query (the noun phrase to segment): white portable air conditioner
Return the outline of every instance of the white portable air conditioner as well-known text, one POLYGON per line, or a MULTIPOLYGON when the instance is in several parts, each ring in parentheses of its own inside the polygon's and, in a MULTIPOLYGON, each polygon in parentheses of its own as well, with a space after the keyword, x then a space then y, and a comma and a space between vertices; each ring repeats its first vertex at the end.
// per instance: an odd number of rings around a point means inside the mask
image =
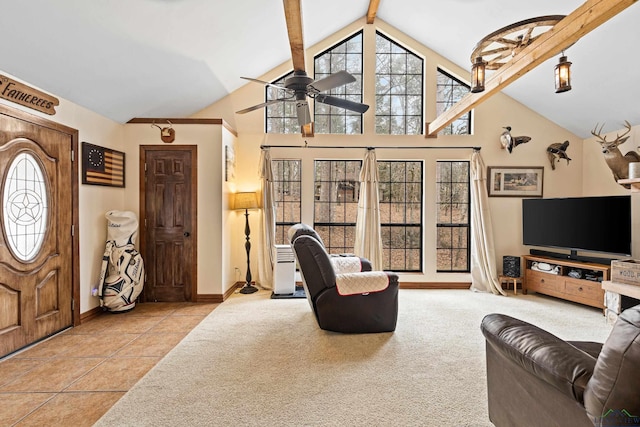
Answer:
POLYGON ((275 261, 273 279, 273 294, 293 294, 295 291, 295 257, 292 249, 290 245, 275 245, 275 261))

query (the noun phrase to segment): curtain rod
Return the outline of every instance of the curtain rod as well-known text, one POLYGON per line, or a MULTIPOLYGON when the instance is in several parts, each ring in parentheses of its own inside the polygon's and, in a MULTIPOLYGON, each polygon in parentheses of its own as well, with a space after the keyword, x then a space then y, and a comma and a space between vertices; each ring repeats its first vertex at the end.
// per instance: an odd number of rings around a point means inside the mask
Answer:
POLYGON ((450 147, 438 146, 326 146, 310 145, 304 144, 306 145, 261 145, 260 148, 330 148, 347 149, 351 148, 372 150, 373 149, 448 149, 471 149, 475 151, 480 151, 482 147, 476 146, 454 146, 450 147))

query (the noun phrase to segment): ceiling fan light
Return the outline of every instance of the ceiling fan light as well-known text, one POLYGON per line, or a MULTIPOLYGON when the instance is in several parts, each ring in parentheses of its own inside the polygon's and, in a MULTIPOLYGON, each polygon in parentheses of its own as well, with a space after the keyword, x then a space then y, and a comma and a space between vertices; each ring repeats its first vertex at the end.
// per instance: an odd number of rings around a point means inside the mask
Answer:
POLYGON ((302 137, 314 137, 314 124, 315 123, 311 122, 301 126, 301 131, 302 137))
POLYGON ((559 63, 555 67, 555 83, 556 93, 560 93, 565 92, 571 90, 571 74, 570 67, 572 63, 568 61, 566 56, 560 56, 559 63))
POLYGON ((472 79, 472 86, 470 91, 473 93, 481 92, 485 90, 485 79, 486 63, 482 57, 476 57, 471 69, 472 79))

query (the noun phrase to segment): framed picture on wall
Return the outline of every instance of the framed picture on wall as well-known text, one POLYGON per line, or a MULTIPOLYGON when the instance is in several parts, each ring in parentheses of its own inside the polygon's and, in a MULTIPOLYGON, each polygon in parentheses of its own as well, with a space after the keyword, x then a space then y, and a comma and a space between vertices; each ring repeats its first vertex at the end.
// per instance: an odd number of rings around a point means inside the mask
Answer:
POLYGON ((491 197, 543 197, 543 177, 544 167, 493 167, 489 166, 487 177, 488 195, 491 197))
POLYGON ((82 142, 82 184, 121 187, 125 187, 125 153, 85 142, 82 142))

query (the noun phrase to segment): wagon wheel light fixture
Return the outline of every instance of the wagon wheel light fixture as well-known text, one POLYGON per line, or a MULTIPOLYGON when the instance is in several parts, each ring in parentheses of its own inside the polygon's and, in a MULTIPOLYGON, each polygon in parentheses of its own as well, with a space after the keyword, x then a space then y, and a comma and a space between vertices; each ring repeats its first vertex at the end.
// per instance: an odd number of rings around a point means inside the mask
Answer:
MULTIPOLYGON (((548 15, 520 21, 502 28, 488 35, 478 42, 471 55, 472 69, 471 67, 472 81, 471 92, 475 93, 484 91, 486 70, 497 70, 507 63, 510 59, 532 43, 539 37, 554 26, 566 16, 564 15, 548 15)), ((563 52, 559 63, 555 68, 556 93, 565 92, 571 89, 570 78, 570 64, 563 52)))

